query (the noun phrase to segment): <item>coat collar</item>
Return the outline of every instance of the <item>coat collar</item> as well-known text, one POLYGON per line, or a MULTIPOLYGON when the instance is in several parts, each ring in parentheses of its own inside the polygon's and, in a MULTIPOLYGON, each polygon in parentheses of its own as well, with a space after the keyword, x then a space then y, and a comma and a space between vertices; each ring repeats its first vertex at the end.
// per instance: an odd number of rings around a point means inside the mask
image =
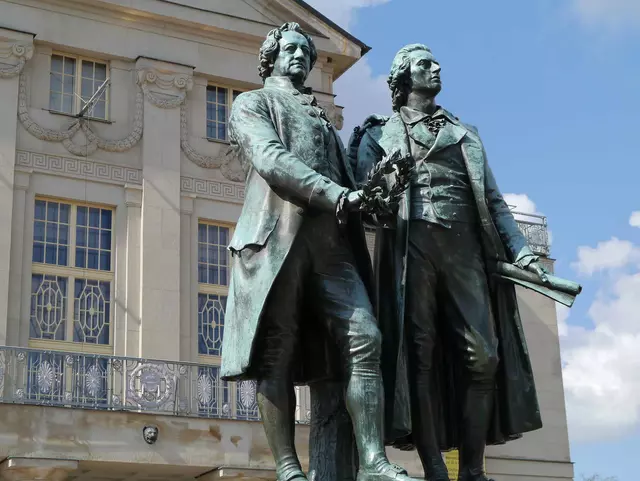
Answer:
POLYGON ((288 91, 292 93, 303 93, 307 95, 312 95, 312 89, 308 87, 303 87, 302 91, 297 90, 289 78, 284 76, 273 76, 265 79, 264 86, 266 88, 279 89, 288 91))
POLYGON ((432 116, 404 106, 400 110, 400 117, 406 126, 409 134, 414 141, 430 149, 425 158, 449 146, 457 144, 467 133, 467 129, 462 126, 457 118, 442 108, 440 106, 432 116), (424 120, 430 117, 435 119, 438 118, 443 118, 447 120, 445 126, 439 131, 434 143, 429 147, 430 140, 433 139, 433 135, 428 130, 424 120))
POLYGON ((450 113, 444 109, 442 107, 438 106, 434 114, 430 115, 408 107, 404 106, 400 108, 400 116, 404 122, 408 125, 414 125, 429 117, 435 118, 444 117, 451 123, 455 124, 459 124, 458 119, 450 113))

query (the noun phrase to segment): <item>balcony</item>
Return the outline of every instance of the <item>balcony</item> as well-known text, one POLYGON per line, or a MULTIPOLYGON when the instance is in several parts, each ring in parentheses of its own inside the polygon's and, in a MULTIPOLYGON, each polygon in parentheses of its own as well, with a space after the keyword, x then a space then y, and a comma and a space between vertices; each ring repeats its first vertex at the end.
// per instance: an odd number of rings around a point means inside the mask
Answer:
MULTIPOLYGON (((246 421, 259 421, 255 381, 230 382, 222 381, 219 377, 219 367, 192 363, 151 360, 104 355, 55 351, 0 346, 0 403, 34 405, 114 411, 124 411, 194 417, 246 421)), ((299 423, 307 423, 309 418, 307 390, 299 389, 297 393, 298 403, 295 416, 299 423)))
POLYGON ((538 255, 548 257, 550 253, 550 246, 547 222, 547 218, 544 216, 533 214, 527 214, 513 211, 513 213, 517 223, 521 231, 527 240, 534 253, 538 255))

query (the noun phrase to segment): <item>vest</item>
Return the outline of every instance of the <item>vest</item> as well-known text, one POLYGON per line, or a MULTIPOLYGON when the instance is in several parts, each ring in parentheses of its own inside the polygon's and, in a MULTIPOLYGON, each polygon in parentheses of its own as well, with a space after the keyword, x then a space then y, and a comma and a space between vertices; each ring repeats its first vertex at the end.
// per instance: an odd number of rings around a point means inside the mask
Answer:
MULTIPOLYGON (((469 177, 459 143, 445 148, 434 153, 428 158, 417 158, 416 142, 411 139, 411 146, 412 154, 416 162, 416 174, 413 179, 410 191, 410 220, 420 219, 447 227, 451 227, 451 222, 458 222, 473 223, 478 221, 478 212, 469 177)), ((435 142, 434 135, 431 144, 435 142)), ((419 151, 425 152, 423 148, 419 151)))

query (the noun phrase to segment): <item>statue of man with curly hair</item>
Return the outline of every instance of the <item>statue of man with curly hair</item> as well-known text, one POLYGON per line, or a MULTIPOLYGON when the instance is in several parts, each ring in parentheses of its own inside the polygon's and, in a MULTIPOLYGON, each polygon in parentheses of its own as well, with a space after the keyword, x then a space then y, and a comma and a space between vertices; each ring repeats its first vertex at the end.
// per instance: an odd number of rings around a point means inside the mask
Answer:
MULTIPOLYGON (((485 445, 504 442, 541 427, 541 422, 534 381, 513 284, 498 281, 491 268, 500 262, 533 272, 543 284, 549 279, 518 227, 496 184, 477 130, 438 105, 436 98, 441 89, 441 66, 427 46, 416 44, 402 48, 394 59, 388 81, 394 113, 387 121, 368 121, 353 134, 349 149, 357 181, 361 182, 380 159, 395 152, 413 158, 416 172, 398 207, 397 215, 379 220, 376 243, 377 316, 383 336, 383 372, 388 401, 386 408, 386 441, 402 448, 417 447, 428 481, 449 481, 441 451, 460 448, 459 481, 487 481, 483 466, 485 445)), ((388 182, 393 185, 394 175, 389 175, 388 182)))
POLYGON ((295 383, 307 383, 319 380, 335 380, 343 387, 346 408, 351 419, 358 453, 358 481, 411 481, 406 472, 388 461, 383 441, 383 391, 380 367, 381 338, 370 297, 373 287, 371 266, 359 212, 360 196, 340 138, 311 91, 303 85, 318 56, 312 39, 294 23, 288 23, 269 33, 260 50, 259 72, 264 81, 264 88, 240 94, 233 104, 229 125, 230 141, 240 158, 246 176, 245 202, 229 247, 232 254, 232 271, 226 314, 221 373, 228 380, 257 379, 257 399, 267 439, 275 460, 278 481, 305 480, 294 444, 295 383))

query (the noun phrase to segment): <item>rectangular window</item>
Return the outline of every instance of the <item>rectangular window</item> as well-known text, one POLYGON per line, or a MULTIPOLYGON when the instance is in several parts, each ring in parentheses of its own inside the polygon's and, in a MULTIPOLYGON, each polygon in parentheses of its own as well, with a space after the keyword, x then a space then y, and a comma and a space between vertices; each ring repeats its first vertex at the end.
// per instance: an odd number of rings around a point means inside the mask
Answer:
POLYGON ((112 297, 115 274, 113 270, 113 210, 105 207, 70 203, 49 199, 37 198, 35 202, 32 262, 32 274, 30 328, 30 345, 38 348, 91 351, 108 353, 112 351, 113 322, 112 297))
MULTIPOLYGON (((49 106, 50 110, 74 115, 78 113, 86 103, 91 98, 106 79, 108 74, 108 63, 77 57, 58 54, 53 54, 51 58, 50 81, 50 101, 49 106)), ((108 87, 88 111, 85 116, 100 119, 107 119, 108 87)))
POLYGON ((211 85, 207 87, 207 110, 207 138, 224 141, 228 141, 228 134, 227 129, 231 106, 233 102, 242 91, 225 87, 211 85))
POLYGON ((200 222, 198 226, 198 280, 199 284, 198 303, 198 353, 214 364, 219 364, 222 348, 224 325, 224 315, 226 307, 229 281, 229 253, 227 249, 231 234, 231 228, 228 226, 205 222, 200 222))

